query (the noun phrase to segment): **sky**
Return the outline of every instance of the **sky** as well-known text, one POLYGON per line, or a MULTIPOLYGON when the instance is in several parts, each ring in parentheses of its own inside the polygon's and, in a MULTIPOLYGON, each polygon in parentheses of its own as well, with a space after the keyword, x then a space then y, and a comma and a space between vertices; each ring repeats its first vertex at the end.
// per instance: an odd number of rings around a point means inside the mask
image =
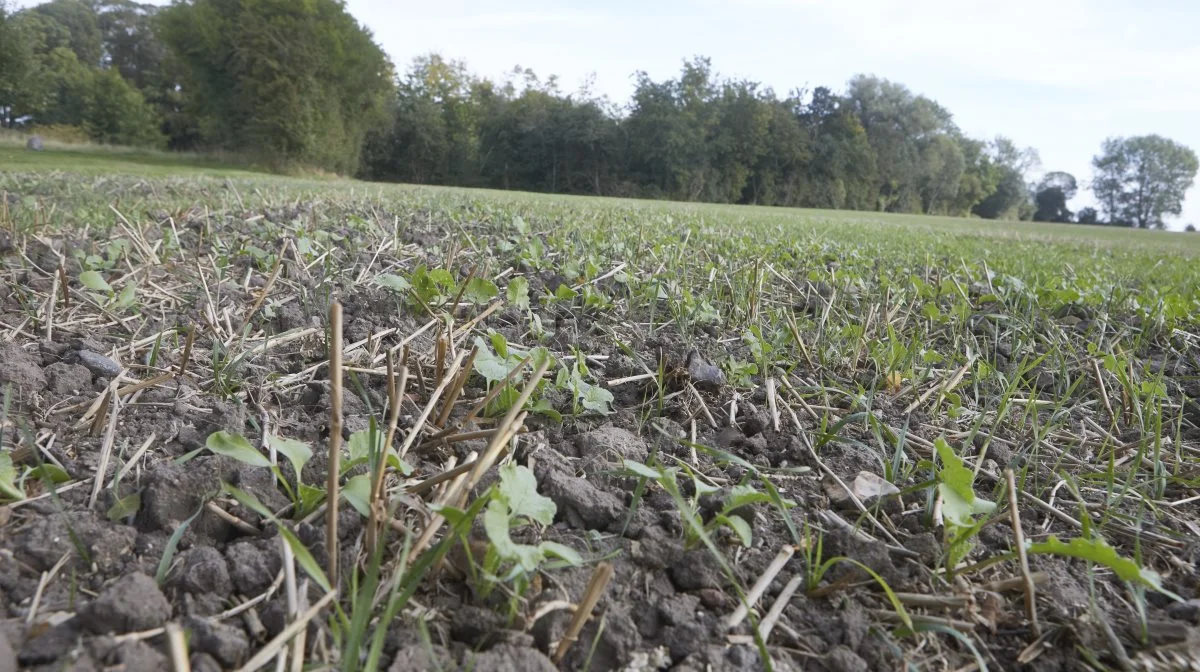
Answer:
MULTIPOLYGON (((605 2, 445 0, 441 1, 346 0, 348 11, 368 27, 402 73, 416 57, 434 52, 464 62, 473 73, 502 80, 516 65, 534 70, 541 78, 557 74, 562 91, 575 91, 591 77, 593 89, 624 105, 633 91, 634 73, 641 69, 657 80, 676 77, 684 60, 706 55, 719 75, 755 80, 784 94, 793 89, 826 86, 841 92, 854 74, 871 74, 898 82, 948 108, 964 133, 979 138, 1007 135, 1020 146, 1036 148, 1041 158, 1040 171, 1069 171, 1084 185, 1071 208, 1095 204, 1085 186, 1092 176, 1090 163, 1105 137, 1157 133, 1200 151, 1200 26, 1200 4, 1191 0, 1011 0, 1003 4, 937 0, 609 0, 605 2)), ((1173 229, 1200 222, 1200 187, 1189 191, 1182 216, 1169 222, 1173 229)))

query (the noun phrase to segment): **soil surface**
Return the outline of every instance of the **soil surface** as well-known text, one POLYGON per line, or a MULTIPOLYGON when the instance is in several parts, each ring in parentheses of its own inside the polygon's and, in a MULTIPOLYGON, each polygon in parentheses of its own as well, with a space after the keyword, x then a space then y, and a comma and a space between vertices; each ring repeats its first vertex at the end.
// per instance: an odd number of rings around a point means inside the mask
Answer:
MULTIPOLYGON (((811 392, 803 367, 769 387, 760 376, 736 387, 719 364, 733 354, 752 360, 744 342, 713 329, 645 328, 620 310, 544 298, 574 280, 528 268, 499 245, 484 209, 386 211, 381 204, 296 201, 284 206, 166 209, 133 204, 107 227, 5 232, 0 303, 0 382, 7 391, 2 443, 20 473, 44 465, 19 485, 25 498, 0 508, 0 670, 169 670, 167 625, 184 628, 192 670, 238 669, 294 620, 286 589, 289 559, 276 525, 221 492, 232 484, 277 513, 323 567, 327 566, 325 515, 291 516, 291 470, 280 457, 284 485, 270 470, 211 453, 205 443, 216 431, 242 435, 259 451, 265 434, 306 442, 315 451, 300 480, 324 488, 331 405, 326 336, 329 302, 343 305, 346 378, 344 439, 370 426, 373 415, 386 427, 385 353, 406 341, 412 368, 395 444, 420 431, 405 459, 414 471, 388 477, 397 522, 419 534, 436 491, 408 495, 404 489, 482 454, 489 440, 430 441, 434 428, 416 424, 438 382, 437 369, 493 330, 517 346, 543 345, 561 361, 584 355, 589 379, 612 393, 611 414, 582 413, 570 395, 548 384, 544 397, 560 415, 532 412, 507 459, 532 469, 540 493, 555 502, 553 524, 513 530, 518 541, 563 543, 584 556, 584 566, 546 567, 521 595, 504 588, 481 596, 468 553, 459 548, 419 585, 403 611, 386 627, 383 670, 765 670, 753 627, 789 588, 764 649, 775 670, 971 669, 978 660, 993 669, 1183 669, 1200 661, 1200 504, 1166 505, 1192 494, 1200 473, 1174 474, 1179 485, 1111 511, 1129 535, 1108 540, 1156 571, 1180 601, 1132 587, 1107 568, 1064 556, 1031 556, 1038 623, 1030 622, 1008 513, 984 526, 963 566, 1002 558, 951 578, 944 573, 944 530, 933 515, 929 473, 886 488, 887 462, 873 424, 854 416, 827 442, 828 421, 853 415, 847 403, 811 392), (505 306, 484 316, 484 303, 453 309, 452 345, 439 359, 440 318, 371 280, 383 272, 408 276, 419 265, 451 269, 460 281, 477 269, 503 288, 516 276, 529 279, 530 309, 505 306), (706 524, 725 511, 736 486, 773 487, 790 508, 758 500, 735 509, 752 533, 747 546, 731 526, 710 525, 711 547, 693 538, 670 492, 626 469, 625 460, 679 467, 680 494, 706 524), (597 566, 603 559, 615 570, 590 619, 560 663, 550 661, 597 566), (728 627, 740 598, 782 553, 785 561, 759 597, 752 617, 728 627), (85 265, 97 266, 113 295, 86 287, 85 265), (130 281, 137 285, 137 308, 122 307, 119 292, 130 281), (882 582, 912 618, 906 633, 882 582), (532 314, 547 331, 540 340, 530 335, 532 314), (816 573, 823 559, 853 559, 816 573)), ((980 458, 979 488, 990 495, 1030 442, 1044 441, 1061 454, 1029 466, 1027 486, 1046 506, 1022 501, 1019 523, 1028 539, 1078 536, 1078 501, 1058 474, 1096 457, 1085 442, 1038 436, 1032 421, 1027 432, 961 446, 967 459, 980 458)), ((872 412, 882 426, 907 429, 910 459, 932 459, 934 439, 960 431, 903 396, 877 395, 872 412)), ((343 503, 338 528, 343 579, 364 565, 365 519, 343 503)), ((332 664, 346 656, 325 610, 305 628, 307 658, 332 664)), ((446 426, 456 426, 490 389, 474 374, 449 412, 446 426)), ((1175 358, 1158 365, 1180 387, 1195 387, 1196 363, 1175 358)), ((314 604, 325 592, 300 571, 301 601, 314 604)), ((807 301, 860 301, 810 285, 807 301)), ((1169 450, 1198 451, 1193 424, 1169 450)), ((494 415, 457 428, 457 434, 496 428, 494 415)), ((1094 484, 1084 484, 1092 515, 1104 513, 1094 484)), ((1047 372, 1039 387, 1072 385, 1057 372, 1047 372)), ((401 537, 391 536, 388 563, 401 556, 401 537)), ((486 546, 486 532, 477 524, 470 538, 486 546)), ((494 467, 475 493, 497 479, 494 467)))

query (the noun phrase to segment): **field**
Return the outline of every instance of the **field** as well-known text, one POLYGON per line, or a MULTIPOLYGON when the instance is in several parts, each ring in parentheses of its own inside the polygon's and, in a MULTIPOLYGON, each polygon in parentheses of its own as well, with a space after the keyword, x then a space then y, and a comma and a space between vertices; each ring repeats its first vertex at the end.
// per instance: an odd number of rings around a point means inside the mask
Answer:
POLYGON ((1197 669, 1200 645, 1200 236, 1073 226, 562 197, 271 177, 200 161, 58 149, 35 155, 0 144, 0 383, 4 385, 0 497, 0 668, 57 669, 215 669, 736 670, 1197 669))

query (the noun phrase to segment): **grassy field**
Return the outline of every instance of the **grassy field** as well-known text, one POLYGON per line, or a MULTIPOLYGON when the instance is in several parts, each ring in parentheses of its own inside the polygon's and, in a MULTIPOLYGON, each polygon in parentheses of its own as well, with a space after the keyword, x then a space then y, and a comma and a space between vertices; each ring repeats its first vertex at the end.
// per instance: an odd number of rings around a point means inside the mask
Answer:
POLYGON ((1176 669, 1199 662, 1196 602, 1200 595, 1200 236, 1065 225, 617 200, 270 177, 166 155, 54 149, 35 155, 0 144, 0 327, 6 389, 0 475, 3 627, 23 666, 50 670, 87 657, 95 665, 182 657, 228 669, 305 660, 316 669, 834 669, 1176 669))

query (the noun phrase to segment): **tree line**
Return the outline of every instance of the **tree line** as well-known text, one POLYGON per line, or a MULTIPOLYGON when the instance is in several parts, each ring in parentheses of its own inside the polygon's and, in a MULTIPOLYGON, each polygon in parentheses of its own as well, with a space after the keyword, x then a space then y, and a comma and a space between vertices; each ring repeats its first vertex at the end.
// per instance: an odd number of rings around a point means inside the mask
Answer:
POLYGON ((639 71, 631 100, 622 106, 588 89, 566 94, 556 81, 519 68, 501 82, 475 75, 462 63, 433 55, 418 57, 402 75, 340 0, 183 0, 162 8, 127 0, 53 0, 19 12, 0 0, 0 124, 72 130, 96 141, 184 150, 226 150, 282 166, 301 165, 377 180, 610 196, 1161 227, 1167 217, 1179 214, 1198 167, 1194 151, 1160 136, 1108 139, 1094 159, 1091 187, 1099 207, 1074 213, 1066 206, 1082 186, 1070 173, 1048 172, 1034 185, 1027 177, 1041 165, 1036 152, 1002 136, 981 140, 962 133, 945 107, 894 82, 868 75, 854 76, 841 92, 825 86, 782 94, 751 80, 720 77, 705 57, 685 61, 678 75, 658 81, 639 71))

